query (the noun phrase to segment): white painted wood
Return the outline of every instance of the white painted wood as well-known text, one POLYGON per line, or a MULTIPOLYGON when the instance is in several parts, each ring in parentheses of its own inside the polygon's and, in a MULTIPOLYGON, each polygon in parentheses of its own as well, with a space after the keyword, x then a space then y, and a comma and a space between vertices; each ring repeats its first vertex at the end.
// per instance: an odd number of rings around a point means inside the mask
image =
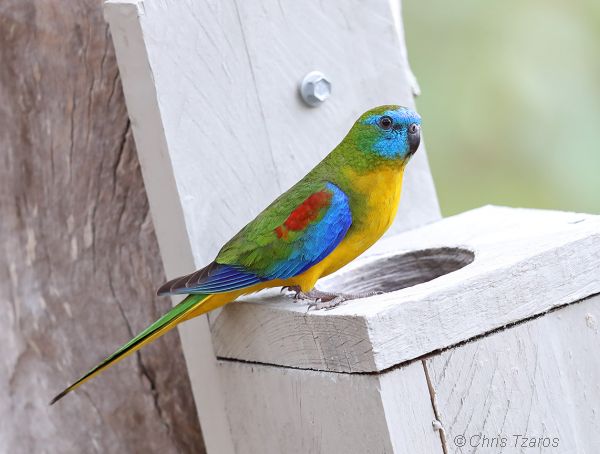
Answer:
POLYGON ((459 270, 426 283, 386 294, 349 302, 330 311, 307 311, 305 305, 295 303, 276 292, 249 298, 224 309, 213 326, 213 337, 217 354, 221 357, 311 369, 350 372, 380 371, 439 349, 453 345, 503 326, 544 312, 556 306, 573 302, 600 291, 600 216, 537 210, 484 207, 384 240, 376 245, 371 257, 358 261, 326 284, 342 291, 378 290, 362 279, 370 267, 381 273, 385 286, 398 280, 402 273, 388 262, 408 251, 441 247, 461 247, 475 252, 475 262, 459 270))
POLYGON ((448 453, 494 452, 513 453, 525 452, 594 454, 600 452, 600 357, 598 354, 600 311, 600 296, 596 296, 445 352, 425 360, 435 393, 435 406, 445 431, 448 453), (478 433, 490 438, 500 436, 506 439, 506 449, 475 449, 469 445, 460 450, 454 442, 455 436, 466 435, 468 443, 475 445, 482 443, 478 433), (558 446, 540 449, 515 447, 515 435, 558 438, 558 446))
POLYGON ((341 453, 355 454, 410 453, 442 454, 440 436, 431 428, 434 417, 423 368, 420 362, 379 375, 326 373, 228 361, 222 361, 219 365, 226 391, 225 398, 237 453, 291 454, 298 453, 332 454, 341 453))
MULTIPOLYGON (((394 453, 420 453, 435 454, 443 452, 442 441, 433 424, 435 417, 431 401, 431 394, 429 390, 424 368, 420 362, 415 362, 406 366, 395 368, 382 374, 366 375, 378 379, 378 387, 381 393, 380 398, 386 418, 386 423, 394 453)), ((368 420, 369 414, 357 416, 363 421, 368 420)), ((359 431, 357 436, 363 436, 359 431)), ((357 374, 349 374, 353 377, 357 374)))

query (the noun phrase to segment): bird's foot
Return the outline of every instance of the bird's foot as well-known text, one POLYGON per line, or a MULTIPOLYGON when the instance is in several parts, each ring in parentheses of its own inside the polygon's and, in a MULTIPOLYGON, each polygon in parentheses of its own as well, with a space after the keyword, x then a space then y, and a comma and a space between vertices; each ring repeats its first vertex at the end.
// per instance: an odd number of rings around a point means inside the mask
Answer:
POLYGON ((281 288, 281 292, 288 291, 293 292, 290 296, 294 299, 294 303, 301 300, 304 301, 314 301, 319 298, 311 292, 303 292, 300 286, 286 286, 281 288))
POLYGON ((316 288, 308 292, 303 292, 299 286, 282 287, 282 291, 287 290, 295 293, 292 296, 295 301, 301 300, 308 301, 308 309, 314 308, 316 310, 326 309, 326 310, 334 308, 345 302, 350 300, 368 297, 384 293, 377 291, 358 293, 340 293, 320 291, 316 288))
POLYGON ((324 299, 319 298, 313 302, 309 302, 308 305, 307 311, 311 309, 320 310, 324 309, 329 310, 334 308, 338 306, 348 300, 344 295, 338 295, 334 297, 329 299, 326 298, 324 299))

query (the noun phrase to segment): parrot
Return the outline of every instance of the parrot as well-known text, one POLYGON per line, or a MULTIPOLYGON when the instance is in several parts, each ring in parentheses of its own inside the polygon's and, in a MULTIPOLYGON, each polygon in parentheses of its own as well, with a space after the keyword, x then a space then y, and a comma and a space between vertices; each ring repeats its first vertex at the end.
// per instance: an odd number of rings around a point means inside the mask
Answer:
POLYGON ((190 274, 170 280, 158 289, 158 295, 187 295, 181 302, 52 399, 51 405, 107 368, 161 336, 180 323, 220 307, 243 295, 274 287, 280 287, 293 293, 294 298, 308 301, 309 309, 332 308, 346 301, 367 295, 323 292, 315 288, 317 280, 336 271, 358 257, 377 241, 392 224, 399 206, 404 169, 420 144, 421 117, 412 109, 396 105, 384 105, 370 110, 360 116, 340 143, 303 178, 280 196, 228 241, 220 250, 211 264, 190 274))

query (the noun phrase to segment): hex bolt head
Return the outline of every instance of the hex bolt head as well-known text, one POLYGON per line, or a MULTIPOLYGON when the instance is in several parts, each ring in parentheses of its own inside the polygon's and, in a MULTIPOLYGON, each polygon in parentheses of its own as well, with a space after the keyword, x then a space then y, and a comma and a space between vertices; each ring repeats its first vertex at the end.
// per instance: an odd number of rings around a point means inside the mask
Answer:
POLYGON ((300 93, 302 98, 306 104, 312 107, 316 107, 318 106, 328 99, 331 93, 331 83, 325 75, 318 71, 312 71, 304 77, 300 85, 300 93))

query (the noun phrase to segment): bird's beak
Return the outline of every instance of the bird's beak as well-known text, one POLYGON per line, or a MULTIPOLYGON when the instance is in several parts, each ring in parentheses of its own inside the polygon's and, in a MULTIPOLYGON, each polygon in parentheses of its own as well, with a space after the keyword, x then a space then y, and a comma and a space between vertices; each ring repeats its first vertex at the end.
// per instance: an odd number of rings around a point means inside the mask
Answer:
POLYGON ((417 126, 416 130, 413 132, 409 131, 408 134, 409 152, 409 156, 412 156, 417 150, 419 146, 420 142, 420 126, 417 126))

